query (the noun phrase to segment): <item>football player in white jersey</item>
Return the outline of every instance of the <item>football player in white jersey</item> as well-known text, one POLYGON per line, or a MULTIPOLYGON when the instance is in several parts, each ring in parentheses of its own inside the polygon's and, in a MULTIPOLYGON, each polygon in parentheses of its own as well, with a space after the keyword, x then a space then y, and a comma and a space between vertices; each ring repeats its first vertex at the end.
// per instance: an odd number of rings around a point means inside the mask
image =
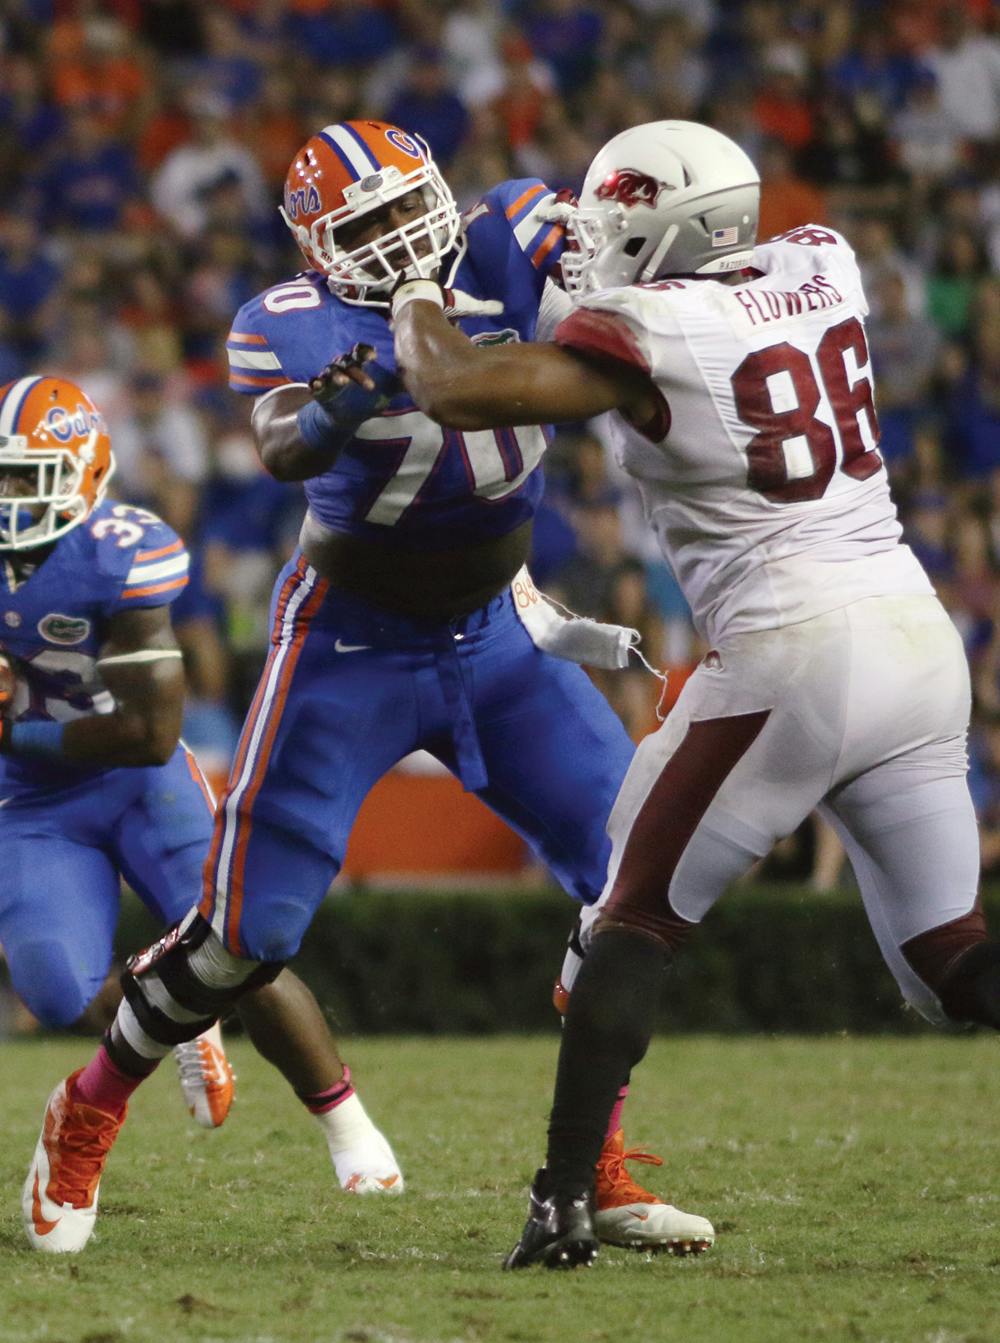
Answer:
POLYGON ((665 120, 623 132, 601 150, 588 171, 562 266, 574 307, 549 344, 475 348, 444 319, 439 289, 425 278, 399 285, 392 304, 397 360, 413 398, 434 418, 462 429, 610 416, 618 457, 640 485, 646 513, 711 648, 661 728, 641 744, 610 818, 613 858, 565 1021, 545 1169, 535 1179, 529 1221, 506 1266, 589 1264, 596 1252, 590 1208, 592 1169, 617 1086, 646 1052, 665 971, 676 949, 729 885, 818 806, 845 842, 879 946, 906 999, 928 1019, 1000 1026, 1000 942, 989 939, 977 898, 979 842, 965 775, 970 683, 960 639, 901 533, 881 459, 864 320, 867 307, 851 246, 833 230, 807 225, 755 246, 760 179, 740 147, 706 125, 665 120))

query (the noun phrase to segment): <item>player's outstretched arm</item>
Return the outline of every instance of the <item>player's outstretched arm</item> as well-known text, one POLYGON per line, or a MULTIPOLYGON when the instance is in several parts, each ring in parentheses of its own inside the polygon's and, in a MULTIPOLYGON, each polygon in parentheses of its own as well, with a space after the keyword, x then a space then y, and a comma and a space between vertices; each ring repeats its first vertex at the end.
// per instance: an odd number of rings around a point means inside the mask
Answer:
POLYGON ((642 423, 651 418, 653 393, 647 378, 632 367, 610 359, 594 359, 553 344, 509 344, 478 347, 447 321, 443 311, 443 294, 436 282, 412 279, 395 290, 392 311, 396 361, 407 390, 423 411, 440 423, 461 431, 582 420, 616 408, 642 423))
POLYGON ((254 403, 252 426, 258 452, 267 471, 278 480, 289 482, 310 479, 330 469, 361 423, 382 411, 401 386, 393 373, 376 362, 374 348, 361 343, 331 362, 307 384, 298 384, 273 390, 254 403))

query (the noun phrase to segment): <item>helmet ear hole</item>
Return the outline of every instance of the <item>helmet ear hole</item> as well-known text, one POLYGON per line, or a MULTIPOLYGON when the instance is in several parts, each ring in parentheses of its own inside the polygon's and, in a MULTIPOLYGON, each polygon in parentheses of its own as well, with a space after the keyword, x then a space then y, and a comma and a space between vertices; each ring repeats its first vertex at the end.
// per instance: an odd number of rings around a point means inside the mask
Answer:
POLYGON ((647 239, 642 237, 633 237, 628 240, 623 249, 626 255, 633 258, 639 255, 639 254, 646 245, 647 239))

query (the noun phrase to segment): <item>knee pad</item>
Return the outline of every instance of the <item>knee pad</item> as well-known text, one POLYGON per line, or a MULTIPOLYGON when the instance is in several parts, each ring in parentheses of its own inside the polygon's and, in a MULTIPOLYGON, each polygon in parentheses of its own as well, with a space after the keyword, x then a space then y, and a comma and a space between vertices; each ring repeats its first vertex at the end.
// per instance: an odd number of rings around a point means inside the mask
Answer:
POLYGON ((943 1009, 953 1021, 987 1026, 1000 1030, 1000 941, 986 940, 977 943, 964 953, 947 976, 939 991, 939 996, 943 1009))
POLYGON ((196 911, 168 930, 161 939, 129 960, 121 980, 123 993, 142 1031, 160 1045, 173 1046, 192 1039, 204 1032, 246 992, 275 979, 282 969, 282 963, 241 962, 225 950, 207 921, 196 911))

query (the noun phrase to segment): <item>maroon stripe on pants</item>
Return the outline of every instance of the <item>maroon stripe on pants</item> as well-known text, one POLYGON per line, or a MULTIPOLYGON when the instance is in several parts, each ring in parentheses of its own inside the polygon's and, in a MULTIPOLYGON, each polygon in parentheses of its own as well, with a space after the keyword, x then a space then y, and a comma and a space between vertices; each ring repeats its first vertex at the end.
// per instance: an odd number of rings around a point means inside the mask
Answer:
POLYGON ((747 714, 694 722, 656 780, 633 822, 609 899, 601 915, 602 922, 633 927, 676 947, 694 925, 678 916, 669 905, 669 887, 678 864, 697 827, 729 774, 758 736, 768 718, 770 709, 747 714))

